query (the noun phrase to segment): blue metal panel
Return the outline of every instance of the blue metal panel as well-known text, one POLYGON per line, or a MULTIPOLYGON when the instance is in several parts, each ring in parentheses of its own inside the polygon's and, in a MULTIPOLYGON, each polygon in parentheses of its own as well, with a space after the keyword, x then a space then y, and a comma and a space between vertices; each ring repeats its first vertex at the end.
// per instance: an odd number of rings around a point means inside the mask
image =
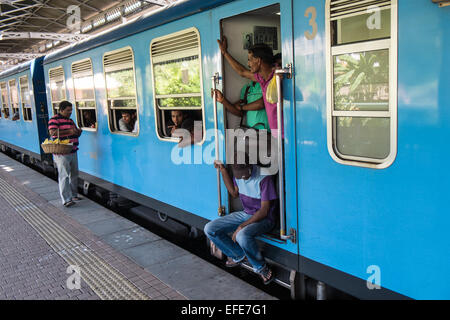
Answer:
MULTIPOLYGON (((31 73, 33 93, 34 106, 34 114, 38 137, 39 145, 48 137, 48 132, 47 128, 48 124, 48 112, 46 92, 45 80, 43 68, 43 63, 44 57, 40 57, 32 61, 31 68, 31 73)), ((43 154, 42 148, 40 149, 42 154, 43 154)))
POLYGON ((447 214, 449 203, 442 191, 448 189, 449 174, 443 162, 450 156, 447 146, 450 96, 447 89, 450 83, 448 58, 445 54, 450 51, 450 27, 449 10, 439 8, 429 1, 409 0, 399 0, 398 111, 398 153, 395 163, 387 169, 379 170, 342 165, 333 161, 327 151, 325 49, 324 3, 317 1, 313 3, 305 1, 294 3, 294 16, 303 17, 308 6, 313 5, 317 10, 317 22, 319 31, 315 39, 310 41, 305 38, 304 32, 311 29, 307 18, 294 21, 296 61, 296 74, 298 169, 298 188, 300 243, 300 254, 329 266, 364 279, 369 279, 368 267, 374 265, 379 267, 381 272, 381 286, 414 298, 426 298, 449 299, 450 288, 446 279, 450 260, 446 257, 450 243, 447 234, 450 218, 447 214))
MULTIPOLYGON (((19 82, 19 78, 26 75, 28 78, 29 88, 31 93, 32 115, 32 121, 30 122, 23 120, 22 108, 20 106, 20 120, 15 121, 11 121, 12 113, 8 119, 6 119, 2 116, 0 119, 0 140, 27 150, 37 154, 41 154, 39 137, 36 133, 38 129, 36 117, 36 108, 34 96, 33 80, 34 64, 36 60, 33 60, 13 69, 16 72, 3 73, 0 82, 6 81, 7 84, 10 79, 15 79, 18 86, 19 82)), ((18 88, 19 102, 21 105, 21 98, 19 89, 18 88)), ((41 62, 43 58, 39 58, 41 62)), ((10 109, 12 111, 11 106, 10 109)))

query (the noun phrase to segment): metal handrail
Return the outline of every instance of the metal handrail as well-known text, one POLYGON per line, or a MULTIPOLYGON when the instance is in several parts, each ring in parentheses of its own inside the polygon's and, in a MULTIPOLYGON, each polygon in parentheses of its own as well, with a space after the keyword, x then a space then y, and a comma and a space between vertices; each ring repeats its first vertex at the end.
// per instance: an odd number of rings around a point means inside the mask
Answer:
POLYGON ((285 208, 284 175, 284 164, 283 141, 283 133, 282 129, 283 121, 283 100, 282 83, 281 79, 284 74, 289 80, 292 75, 292 65, 288 64, 286 68, 276 70, 275 74, 276 78, 277 90, 277 126, 278 158, 279 173, 278 171, 279 182, 280 212, 280 235, 281 239, 285 240, 292 239, 295 243, 295 236, 292 234, 286 235, 286 217, 285 208))
MULTIPOLYGON (((215 156, 216 160, 220 160, 219 137, 218 127, 217 106, 216 87, 219 82, 220 77, 218 73, 215 73, 215 75, 211 77, 212 82, 213 94, 214 125, 215 143, 215 156)), ((222 205, 221 189, 220 168, 217 168, 217 179, 218 201, 218 215, 222 217, 225 213, 224 207, 222 205)))

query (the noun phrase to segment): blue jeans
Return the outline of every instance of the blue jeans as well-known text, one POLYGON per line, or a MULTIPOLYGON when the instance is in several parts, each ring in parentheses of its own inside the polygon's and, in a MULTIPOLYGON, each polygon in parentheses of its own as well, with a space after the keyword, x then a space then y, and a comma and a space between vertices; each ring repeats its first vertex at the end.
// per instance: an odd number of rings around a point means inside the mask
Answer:
POLYGON ((63 204, 69 201, 78 195, 78 165, 77 152, 63 155, 58 155, 54 154, 53 159, 57 167, 58 171, 58 179, 60 194, 63 204))
POLYGON ((252 217, 252 216, 242 211, 238 211, 211 221, 204 226, 204 231, 208 238, 227 256, 231 258, 236 262, 240 262, 246 257, 253 267, 255 272, 260 273, 264 268, 266 263, 260 251, 255 238, 256 237, 270 231, 274 227, 274 223, 267 218, 264 219, 255 223, 250 224, 238 232, 235 243, 229 235, 229 234, 235 231, 239 225, 252 217))

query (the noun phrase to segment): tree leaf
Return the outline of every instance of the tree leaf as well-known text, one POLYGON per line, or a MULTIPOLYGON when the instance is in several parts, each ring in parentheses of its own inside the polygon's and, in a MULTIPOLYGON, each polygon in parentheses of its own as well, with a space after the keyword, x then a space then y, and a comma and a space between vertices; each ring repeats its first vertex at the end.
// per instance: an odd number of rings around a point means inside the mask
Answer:
POLYGON ((364 78, 365 77, 365 73, 363 72, 361 72, 356 78, 349 88, 350 92, 352 92, 360 85, 364 78))
POLYGON ((355 71, 356 70, 352 70, 348 72, 342 75, 341 75, 334 80, 335 85, 336 84, 340 83, 343 84, 347 83, 352 76, 355 71))

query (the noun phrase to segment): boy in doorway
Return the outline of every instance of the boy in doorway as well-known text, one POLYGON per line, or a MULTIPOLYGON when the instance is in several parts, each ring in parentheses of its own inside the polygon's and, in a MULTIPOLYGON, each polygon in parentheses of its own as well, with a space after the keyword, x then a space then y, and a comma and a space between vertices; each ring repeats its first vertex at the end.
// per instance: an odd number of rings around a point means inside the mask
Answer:
POLYGON ((247 158, 244 164, 239 164, 235 162, 240 157, 236 157, 232 169, 234 177, 232 180, 223 164, 219 161, 214 162, 215 168, 219 168, 228 191, 232 197, 239 197, 242 203, 244 210, 231 213, 227 215, 214 220, 205 225, 204 231, 208 238, 226 255, 230 258, 226 263, 226 267, 233 267, 238 265, 247 258, 256 273, 258 273, 265 284, 270 283, 274 277, 273 271, 265 261, 260 251, 256 241, 256 237, 270 231, 275 225, 275 215, 276 205, 275 200, 278 198, 272 176, 265 176, 261 174, 259 166, 248 164, 247 158), (227 234, 233 232, 232 238, 227 234))

